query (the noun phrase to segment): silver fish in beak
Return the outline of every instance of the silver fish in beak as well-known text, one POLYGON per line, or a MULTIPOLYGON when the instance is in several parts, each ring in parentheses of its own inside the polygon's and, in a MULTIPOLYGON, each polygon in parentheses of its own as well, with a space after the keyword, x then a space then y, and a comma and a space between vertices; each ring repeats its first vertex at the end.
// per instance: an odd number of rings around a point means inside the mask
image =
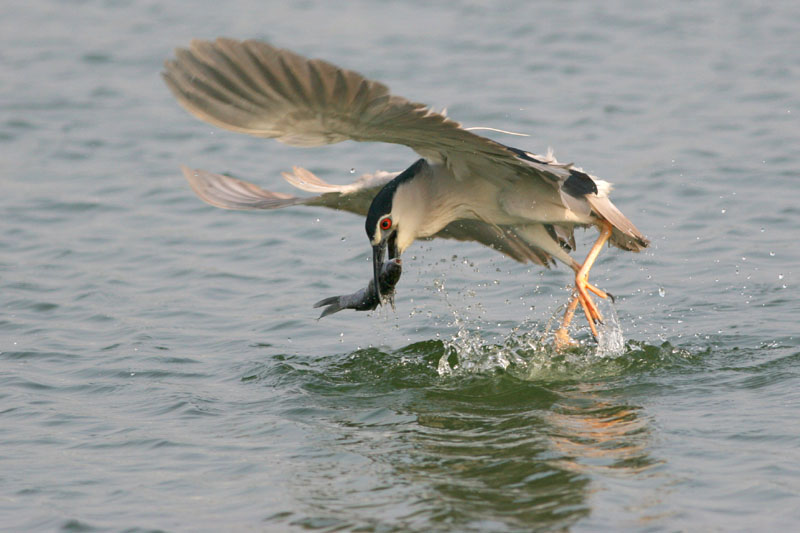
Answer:
POLYGON ((325 307, 319 319, 345 309, 353 309, 359 311, 375 310, 381 302, 381 297, 388 298, 392 302, 395 287, 401 277, 402 269, 401 259, 395 258, 383 263, 377 277, 378 281, 377 291, 374 279, 370 281, 367 287, 351 294, 326 298, 314 304, 314 308, 325 307))

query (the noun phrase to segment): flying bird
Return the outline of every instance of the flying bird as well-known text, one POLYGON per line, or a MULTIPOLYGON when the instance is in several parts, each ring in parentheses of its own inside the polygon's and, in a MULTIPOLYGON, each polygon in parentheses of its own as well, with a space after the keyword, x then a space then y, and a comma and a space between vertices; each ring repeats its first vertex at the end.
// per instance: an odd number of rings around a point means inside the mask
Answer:
POLYGON ((183 172, 196 194, 209 204, 229 210, 271 209, 295 205, 325 206, 365 216, 365 231, 373 251, 373 275, 376 288, 386 252, 391 260, 397 258, 417 239, 445 238, 479 242, 521 262, 530 262, 548 267, 559 261, 575 272, 575 289, 556 335, 557 342, 569 343, 568 328, 579 303, 595 336, 602 317, 590 293, 607 299, 610 295, 589 283, 587 275, 605 243, 635 253, 648 246, 649 242, 609 199, 611 185, 570 164, 558 163, 551 153, 539 155, 483 137, 433 109, 392 94, 386 85, 319 59, 311 59, 260 41, 221 38, 214 41, 193 40, 188 49, 176 49, 174 59, 166 60, 163 78, 181 105, 196 117, 224 129, 277 140, 292 146, 316 146, 347 141, 396 143, 410 147, 421 157, 404 171, 369 174, 348 185, 331 185, 300 166, 282 176, 291 184, 316 196, 298 197, 270 191, 232 177, 184 167, 183 172), (574 228, 596 226, 600 235, 581 264, 569 255, 575 249, 574 228))

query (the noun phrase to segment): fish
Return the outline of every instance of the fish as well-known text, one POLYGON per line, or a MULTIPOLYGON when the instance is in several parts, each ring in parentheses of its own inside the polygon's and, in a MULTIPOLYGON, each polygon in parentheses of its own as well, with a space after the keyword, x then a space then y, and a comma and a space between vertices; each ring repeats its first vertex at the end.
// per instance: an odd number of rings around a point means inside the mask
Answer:
MULTIPOLYGON (((345 309, 353 309, 359 311, 366 311, 373 310, 379 305, 380 301, 372 279, 366 287, 351 294, 329 297, 314 303, 314 308, 325 307, 318 319, 345 309)), ((383 263, 379 278, 380 292, 392 301, 395 287, 401 277, 402 269, 402 261, 398 258, 393 258, 383 263)))

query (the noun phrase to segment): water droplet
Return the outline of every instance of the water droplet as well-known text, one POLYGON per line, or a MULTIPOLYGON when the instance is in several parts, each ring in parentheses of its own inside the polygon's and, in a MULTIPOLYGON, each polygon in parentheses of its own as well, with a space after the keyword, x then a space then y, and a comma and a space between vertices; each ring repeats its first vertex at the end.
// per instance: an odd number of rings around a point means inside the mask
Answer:
POLYGON ((664 297, 665 297, 666 292, 664 288, 663 287, 659 287, 658 290, 658 295, 663 298, 664 297))

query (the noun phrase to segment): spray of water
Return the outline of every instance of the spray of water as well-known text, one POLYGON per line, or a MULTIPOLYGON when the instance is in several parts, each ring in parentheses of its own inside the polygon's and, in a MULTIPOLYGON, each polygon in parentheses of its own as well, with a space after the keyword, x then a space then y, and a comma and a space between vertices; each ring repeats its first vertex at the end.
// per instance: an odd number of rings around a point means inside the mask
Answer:
POLYGON ((617 358, 625 353, 626 347, 624 336, 613 302, 607 301, 603 302, 600 310, 605 320, 598 327, 598 338, 596 343, 586 331, 587 327, 571 333, 577 344, 566 351, 556 350, 553 340, 553 331, 563 313, 564 306, 555 310, 544 329, 533 320, 527 319, 512 329, 501 342, 490 342, 483 337, 480 320, 470 318, 461 308, 451 305, 443 286, 437 288, 443 295, 453 317, 452 325, 458 330, 451 338, 444 341, 445 351, 438 364, 438 374, 445 375, 484 372, 503 369, 526 379, 564 372, 566 367, 585 366, 597 361, 617 358))

